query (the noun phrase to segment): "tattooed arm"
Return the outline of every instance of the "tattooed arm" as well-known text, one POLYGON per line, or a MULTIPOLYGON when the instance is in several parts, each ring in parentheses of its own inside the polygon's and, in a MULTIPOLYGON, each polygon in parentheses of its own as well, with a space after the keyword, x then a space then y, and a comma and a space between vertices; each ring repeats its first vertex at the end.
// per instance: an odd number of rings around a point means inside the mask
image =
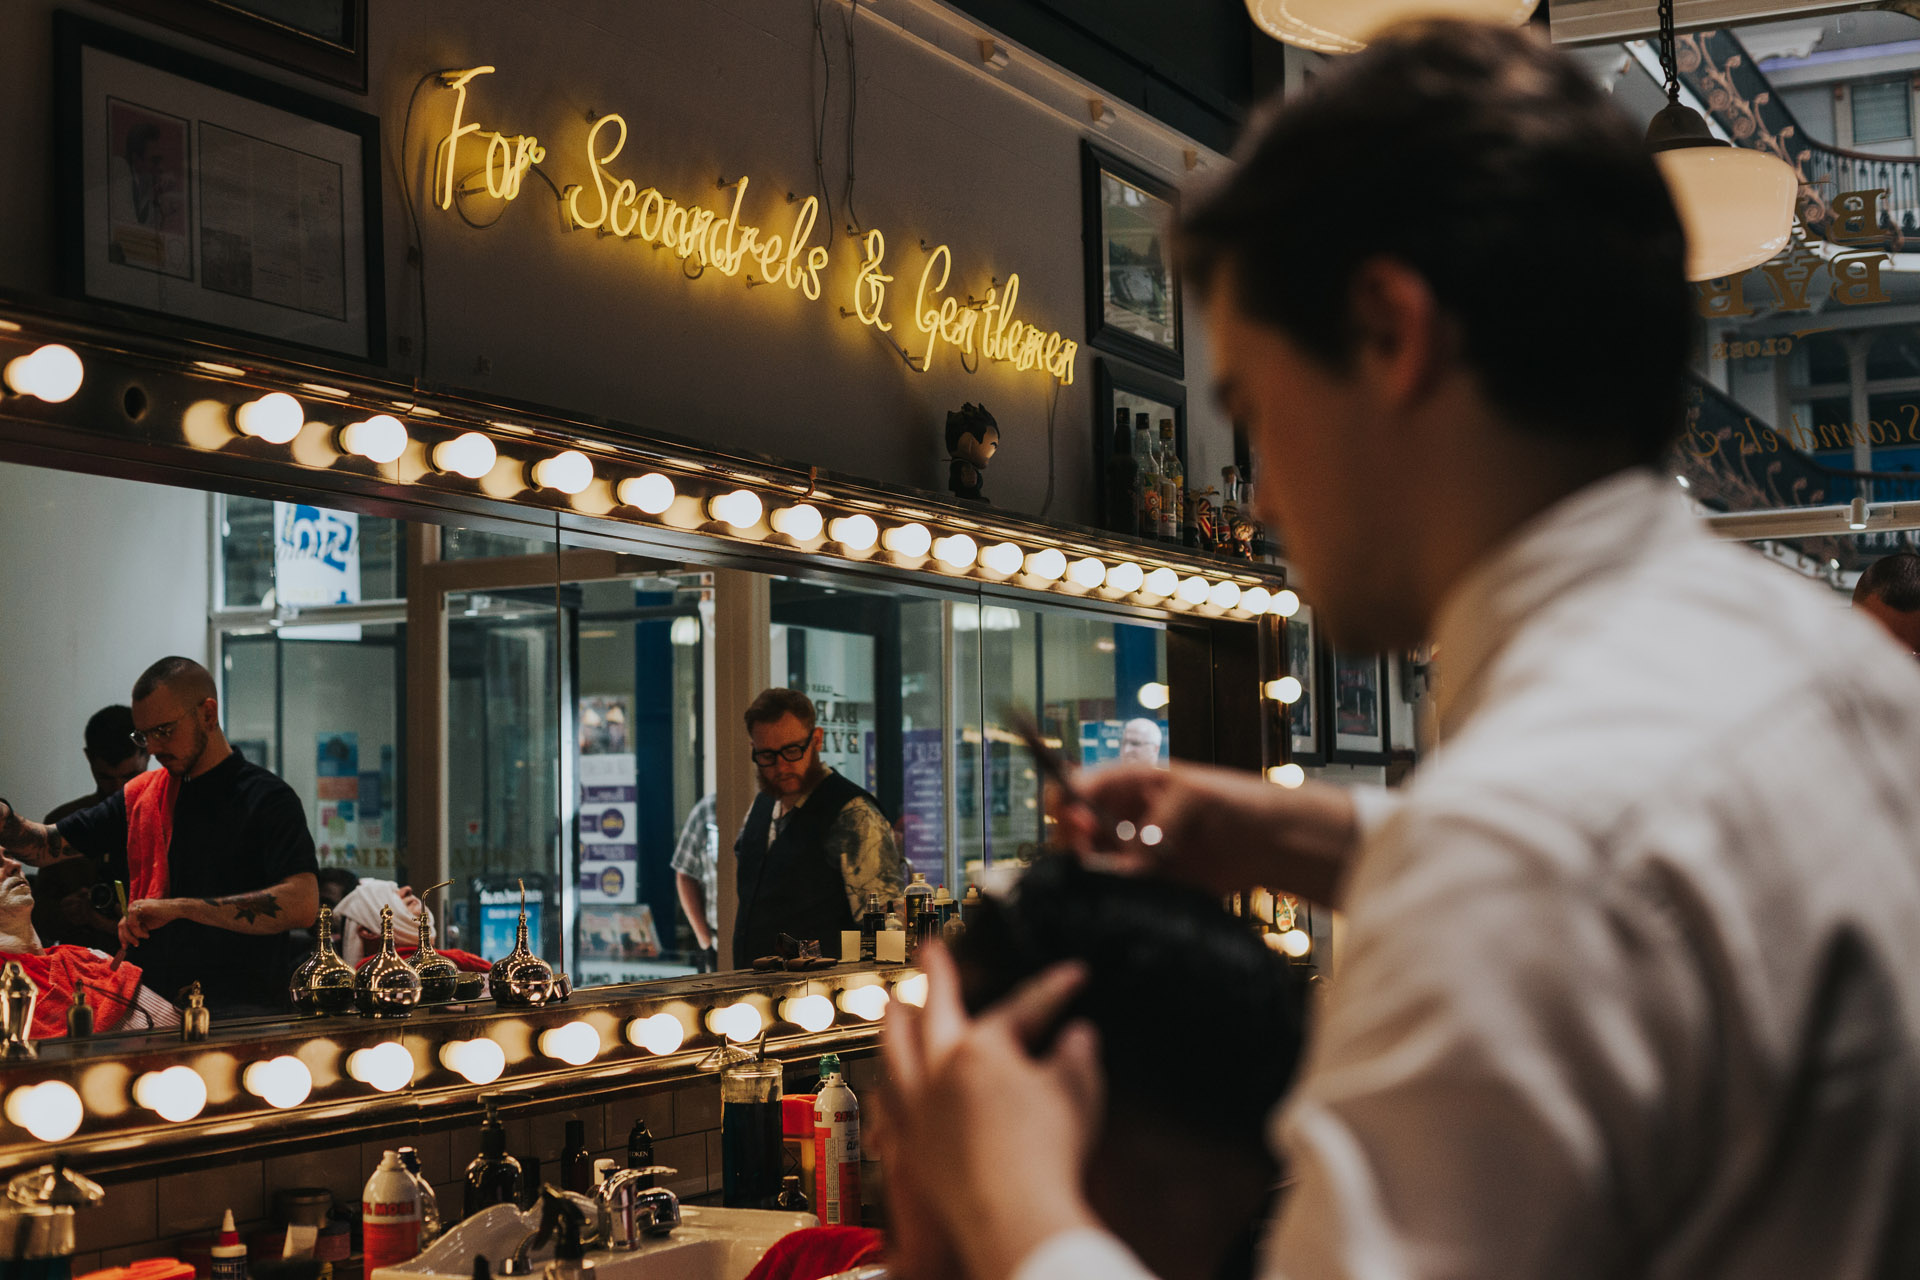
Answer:
POLYGON ((9 802, 0 800, 5 809, 4 817, 0 817, 0 845, 17 860, 40 868, 77 852, 66 844, 55 826, 31 821, 18 814, 9 802))
POLYGON ((146 899, 132 903, 120 924, 121 943, 131 946, 145 940, 151 932, 175 920, 187 920, 243 934, 268 935, 313 925, 318 907, 317 878, 310 872, 301 872, 265 889, 214 898, 182 898, 146 899))

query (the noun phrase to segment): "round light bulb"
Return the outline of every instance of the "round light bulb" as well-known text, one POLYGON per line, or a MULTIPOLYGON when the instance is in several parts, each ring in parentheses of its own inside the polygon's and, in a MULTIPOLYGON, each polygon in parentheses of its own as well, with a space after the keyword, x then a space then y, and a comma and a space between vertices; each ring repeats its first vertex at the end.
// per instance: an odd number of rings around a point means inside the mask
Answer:
POLYGON ((1146 574, 1142 589, 1143 593, 1149 596, 1162 599, 1172 597, 1179 588, 1179 575, 1171 568, 1159 567, 1146 574))
POLYGON ((964 570, 972 567, 978 557, 978 545, 971 536, 961 533, 942 537, 933 544, 934 558, 953 570, 964 570))
POLYGON ((1303 693, 1303 685, 1297 677, 1286 676, 1264 683, 1263 690, 1265 696, 1283 704, 1292 704, 1298 701, 1303 693))
POLYGON ((617 487, 617 497, 623 504, 634 507, 646 514, 657 515, 665 512, 672 504, 676 495, 675 487, 668 477, 657 472, 622 480, 617 487))
POLYGON ((1313 944, 1311 935, 1297 927, 1286 931, 1279 935, 1279 947, 1288 956, 1297 959, 1302 958, 1311 952, 1313 944))
POLYGON ((198 1073, 186 1066, 172 1066, 159 1071, 144 1073, 135 1080, 132 1096, 138 1105, 154 1112, 167 1121, 178 1123, 194 1119, 204 1108, 208 1098, 205 1083, 198 1073))
POLYGON ((928 996, 929 986, 928 976, 922 972, 901 980, 894 986, 894 997, 902 1003, 916 1007, 924 1007, 928 996))
POLYGON ((821 533, 824 522, 820 511, 810 504, 801 503, 790 507, 777 509, 771 513, 770 524, 774 530, 798 541, 811 541, 821 533))
POLYGON ((289 443, 298 435, 304 423, 304 410, 295 398, 285 393, 275 392, 243 404, 235 411, 236 426, 242 434, 276 444, 289 443))
POLYGON ((875 984, 843 991, 838 999, 841 1010, 867 1021, 876 1021, 883 1016, 891 999, 885 987, 875 984))
POLYGON ((1223 611, 1235 608, 1241 600, 1242 592, 1238 584, 1228 581, 1223 581, 1214 585, 1207 600, 1212 606, 1223 611))
POLYGON ((1289 789, 1297 788, 1303 784, 1306 777, 1304 769, 1298 763, 1288 763, 1270 768, 1267 772, 1268 780, 1276 785, 1289 789))
POLYGON ((1026 558, 1025 564, 1026 572, 1033 577, 1046 581, 1057 581, 1066 574, 1067 564, 1064 554, 1056 548, 1046 548, 1029 554, 1026 558))
POLYGON ((750 529, 759 523, 763 513, 763 505, 759 496, 746 489, 737 489, 729 493, 712 498, 708 505, 710 515, 737 531, 750 529))
POLYGON ((1073 585, 1089 590, 1099 587, 1104 583, 1106 575, 1106 567, 1099 559, 1091 557, 1084 557, 1073 562, 1067 569, 1067 578, 1073 585))
POLYGON ((439 1055, 442 1064, 472 1084, 482 1085, 498 1080, 506 1065, 504 1049, 488 1036, 476 1039, 450 1042, 442 1046, 439 1055))
POLYGON ((1266 613, 1271 603, 1271 593, 1265 588, 1257 585, 1243 590, 1238 608, 1249 615, 1258 616, 1266 613))
POLYGON ((632 1020, 626 1028, 626 1037, 631 1044, 658 1056, 663 1056, 676 1052, 681 1046, 685 1037, 685 1027, 677 1017, 669 1013, 662 1013, 646 1018, 632 1020))
POLYGON ((981 552, 980 561, 990 571, 1001 576, 1011 576, 1021 570, 1025 557, 1020 547, 1012 542, 999 542, 988 546, 981 552))
POLYGON ((930 549, 932 540, 931 534, 925 526, 915 521, 891 528, 882 535, 882 544, 886 550, 905 557, 914 558, 925 557, 930 549))
POLYGON ((811 994, 784 1001, 781 1006, 781 1015, 783 1019, 800 1027, 807 1032, 814 1033, 825 1031, 834 1023, 835 1011, 831 1000, 821 994, 811 994))
POLYGON ((1364 47, 1372 35, 1397 21, 1414 18, 1449 18, 1520 26, 1526 22, 1539 0, 1247 0, 1247 8, 1255 23, 1277 40, 1323 53, 1353 53, 1364 47))
POLYGON ((455 438, 436 445, 433 450, 432 461, 436 469, 474 479, 484 478, 493 470, 498 458, 497 448, 489 437, 479 432, 466 432, 455 438))
POLYGON ((312 1089, 312 1074, 304 1063, 290 1055, 282 1055, 273 1059, 255 1062, 247 1067, 242 1077, 244 1088, 276 1109, 288 1109, 299 1105, 307 1099, 312 1089))
POLYGON ((593 1061, 601 1051, 602 1045, 598 1031, 588 1023, 578 1020, 541 1032, 538 1042, 540 1053, 573 1066, 583 1066, 593 1061))
POLYGON ((411 1083, 414 1072, 414 1060, 405 1047, 396 1041, 387 1041, 375 1046, 354 1051, 347 1058, 347 1073, 354 1079, 384 1093, 394 1092, 411 1083))
POLYGON ((1140 590, 1145 580, 1145 572, 1141 566, 1132 562, 1120 562, 1107 571, 1105 575, 1105 586, 1107 590, 1124 595, 1130 595, 1140 590))
POLYGON ((1151 710, 1157 710, 1167 706, 1170 696, 1169 686, 1160 682, 1148 682, 1141 686, 1136 695, 1136 700, 1141 707, 1151 710))
POLYGON ((61 1081, 51 1080, 11 1091, 7 1096, 4 1107, 7 1118, 42 1142, 64 1141, 75 1133, 84 1117, 84 1108, 80 1098, 71 1086, 61 1081))
POLYGON ((8 362, 2 375, 8 387, 19 394, 32 396, 50 403, 64 402, 75 394, 83 381, 84 367, 80 358, 74 351, 64 345, 50 344, 8 362))
POLYGON ((391 415, 379 414, 362 421, 350 424, 342 431, 341 442, 346 451, 382 465, 396 461, 405 450, 408 438, 405 426, 391 415))
POLYGON ((1182 581, 1177 592, 1178 599, 1184 603, 1195 606, 1205 604, 1209 598, 1211 589, 1205 578, 1193 574, 1182 581))
POLYGON ((675 646, 683 648, 697 647, 703 639, 703 626, 700 618, 689 615, 683 615, 673 619, 669 634, 671 643, 675 646))
POLYGON ((1298 612, 1301 603, 1296 593, 1289 589, 1283 589, 1274 595, 1269 606, 1269 613, 1282 618, 1290 618, 1298 612))
POLYGON ((878 526, 869 516, 861 514, 832 519, 828 525, 828 532, 831 539, 851 551, 864 551, 874 547, 879 535, 878 526))
POLYGON ((712 1010, 707 1019, 709 1029, 735 1043, 746 1043, 758 1036, 765 1025, 765 1018, 758 1007, 745 1001, 712 1010))
POLYGON ((591 484, 594 472, 591 460, 584 454, 576 450, 567 450, 533 464, 532 477, 536 486, 571 495, 578 495, 591 484))

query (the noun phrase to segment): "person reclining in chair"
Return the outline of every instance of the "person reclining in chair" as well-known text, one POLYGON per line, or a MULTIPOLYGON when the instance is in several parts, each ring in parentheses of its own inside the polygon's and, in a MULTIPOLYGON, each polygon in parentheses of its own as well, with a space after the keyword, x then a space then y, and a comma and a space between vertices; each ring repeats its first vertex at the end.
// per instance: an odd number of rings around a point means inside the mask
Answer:
POLYGON ((38 992, 30 1035, 33 1040, 60 1038, 67 1034, 67 1014, 81 988, 94 1011, 96 1032, 178 1027, 180 1014, 166 999, 142 985, 142 969, 131 963, 116 964, 107 953, 78 945, 43 946, 32 922, 34 900, 21 863, 0 850, 0 966, 17 961, 38 992))

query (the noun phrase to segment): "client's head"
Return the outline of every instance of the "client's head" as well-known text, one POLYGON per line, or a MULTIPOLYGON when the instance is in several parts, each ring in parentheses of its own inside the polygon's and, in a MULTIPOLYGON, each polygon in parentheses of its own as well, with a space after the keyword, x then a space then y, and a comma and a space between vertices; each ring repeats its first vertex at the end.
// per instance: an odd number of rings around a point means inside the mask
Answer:
POLYGON ((1063 960, 1081 960, 1089 975, 1067 1016, 1088 1020, 1099 1033, 1107 1112, 1090 1161, 1086 1191, 1092 1209, 1155 1273, 1169 1280, 1251 1273, 1252 1248, 1279 1173, 1266 1143, 1267 1119, 1292 1079, 1302 1039, 1299 987, 1287 963, 1207 893, 1166 880, 1096 873, 1065 857, 1043 859, 1026 872, 1008 897, 988 899, 953 950, 966 1006, 975 1013, 1000 1001, 1021 983, 1063 960))
POLYGON ((0 954, 37 953, 41 950, 40 941, 31 919, 34 902, 31 885, 25 876, 23 865, 0 849, 0 954))

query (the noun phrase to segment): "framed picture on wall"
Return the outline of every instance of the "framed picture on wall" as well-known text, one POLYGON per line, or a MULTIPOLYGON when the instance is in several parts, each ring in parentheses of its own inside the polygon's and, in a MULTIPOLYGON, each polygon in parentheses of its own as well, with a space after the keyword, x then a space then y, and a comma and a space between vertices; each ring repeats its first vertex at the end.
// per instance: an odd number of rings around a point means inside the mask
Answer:
POLYGON ((1378 656, 1357 657, 1337 653, 1328 648, 1323 650, 1321 690, 1322 724, 1328 762, 1350 764, 1385 764, 1390 756, 1389 737, 1388 677, 1385 657, 1378 656))
POLYGON ((1305 766, 1319 766, 1328 762, 1320 731, 1319 703, 1320 699, 1319 664, 1317 660, 1318 639, 1312 607, 1302 603, 1294 615, 1284 621, 1285 673, 1298 679, 1302 687, 1301 697, 1285 710, 1290 739, 1289 761, 1305 766))
POLYGON ((94 301, 374 363, 385 362, 378 119, 65 13, 55 14, 60 274, 65 291, 94 301))
POLYGON ((367 82, 366 0, 104 0, 110 6, 304 74, 364 93, 367 82))
POLYGON ((1088 341, 1092 346, 1177 378, 1184 376, 1180 289, 1168 243, 1168 233, 1179 213, 1178 189, 1171 183, 1083 141, 1083 232, 1087 279, 1088 341))
MULTIPOLYGON (((1115 425, 1120 411, 1127 412, 1130 431, 1144 413, 1157 443, 1161 422, 1169 419, 1173 422, 1175 447, 1185 473, 1187 456, 1186 389, 1181 383, 1115 361, 1095 359, 1096 378, 1094 448, 1094 472, 1096 491, 1096 509, 1104 522, 1109 509, 1107 487, 1109 458, 1112 452, 1115 425)), ((1194 486, 1193 477, 1188 477, 1189 488, 1194 486)))

